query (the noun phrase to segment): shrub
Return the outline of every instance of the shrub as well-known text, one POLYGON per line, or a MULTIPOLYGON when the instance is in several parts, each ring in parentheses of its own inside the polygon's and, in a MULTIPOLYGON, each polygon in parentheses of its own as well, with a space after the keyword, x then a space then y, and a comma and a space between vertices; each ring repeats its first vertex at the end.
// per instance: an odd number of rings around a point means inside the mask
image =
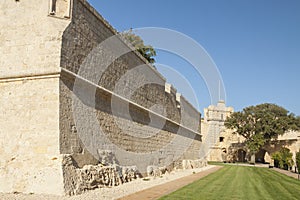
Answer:
POLYGON ((288 148, 283 147, 283 148, 280 149, 280 151, 276 152, 272 155, 272 157, 274 160, 274 166, 283 169, 288 170, 293 164, 294 163, 292 158, 293 156, 293 155, 288 148))
POLYGON ((296 153, 296 163, 298 172, 300 175, 300 149, 299 148, 299 152, 296 153))

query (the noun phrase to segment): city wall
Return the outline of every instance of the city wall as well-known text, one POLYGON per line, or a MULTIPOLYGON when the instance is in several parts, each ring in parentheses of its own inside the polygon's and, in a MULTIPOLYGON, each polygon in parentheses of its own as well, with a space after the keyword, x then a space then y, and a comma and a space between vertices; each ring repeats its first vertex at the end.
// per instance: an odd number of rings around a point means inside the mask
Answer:
MULTIPOLYGON (((127 153, 142 154, 149 154, 152 166, 163 167, 170 171, 175 168, 182 167, 182 160, 200 160, 199 150, 201 146, 200 123, 200 113, 183 97, 177 94, 176 89, 169 85, 159 72, 119 38, 117 43, 124 48, 129 48, 128 52, 115 59, 113 55, 104 54, 91 61, 91 65, 85 65, 92 51, 108 38, 118 33, 84 0, 57 0, 54 8, 52 0, 39 2, 38 7, 35 0, 19 1, 2 0, 0 4, 2 15, 0 26, 0 49, 2 53, 0 60, 0 100, 1 104, 0 121, 0 192, 48 193, 57 194, 78 194, 86 190, 96 188, 87 184, 92 181, 83 173, 95 173, 103 165, 107 167, 112 164, 121 165, 123 164, 114 153, 114 149, 103 147, 107 141, 121 149, 128 166, 144 160, 133 160, 127 153), (90 148, 83 138, 92 138, 97 134, 92 127, 102 130, 106 140, 99 138, 98 146, 90 148), (84 115, 87 110, 95 114, 96 123, 90 125, 89 118, 84 115), (74 113, 74 98, 83 105, 74 113), (104 162, 103 152, 109 153, 111 157, 104 162), (88 70, 81 73, 82 66, 86 66, 88 70), (78 114, 80 123, 90 127, 78 126, 78 114), (101 73, 101 78, 92 75, 101 73), (135 70, 140 65, 141 71, 135 70), (74 92, 74 85, 79 89, 74 92)), ((115 168, 104 169, 115 173, 115 168)), ((138 169, 141 173, 147 169, 138 169)), ((201 165, 205 165, 205 161, 201 161, 201 165)), ((114 182, 109 184, 118 185, 114 182)))

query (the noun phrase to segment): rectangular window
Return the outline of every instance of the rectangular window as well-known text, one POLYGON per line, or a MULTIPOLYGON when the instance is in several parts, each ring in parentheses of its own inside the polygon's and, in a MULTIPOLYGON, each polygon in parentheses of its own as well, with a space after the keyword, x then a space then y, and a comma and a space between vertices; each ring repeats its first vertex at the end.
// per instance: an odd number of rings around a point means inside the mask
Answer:
POLYGON ((220 142, 224 142, 224 137, 220 137, 219 140, 220 142))
POLYGON ((50 11, 50 15, 55 15, 56 11, 56 0, 51 0, 50 11))
POLYGON ((50 16, 54 16, 60 18, 70 18, 71 16, 71 9, 72 5, 71 4, 71 0, 49 0, 49 14, 50 16))

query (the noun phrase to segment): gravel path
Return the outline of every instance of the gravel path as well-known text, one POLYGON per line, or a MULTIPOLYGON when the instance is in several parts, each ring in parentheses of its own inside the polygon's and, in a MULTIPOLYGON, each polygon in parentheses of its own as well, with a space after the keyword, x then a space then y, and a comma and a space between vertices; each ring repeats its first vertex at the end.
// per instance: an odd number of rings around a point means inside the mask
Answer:
POLYGON ((8 194, 0 193, 0 199, 3 200, 95 200, 99 199, 104 200, 111 200, 120 198, 152 187, 176 180, 180 178, 185 177, 191 175, 195 173, 203 172, 210 169, 215 168, 215 166, 209 166, 197 169, 181 170, 174 171, 170 173, 165 175, 161 179, 160 177, 154 178, 149 179, 151 180, 146 181, 142 179, 138 179, 131 182, 116 187, 108 188, 102 188, 90 191, 87 192, 81 195, 74 196, 68 197, 52 195, 25 194, 8 194))
POLYGON ((284 170, 277 168, 273 168, 273 170, 286 175, 292 177, 296 179, 298 179, 299 176, 300 178, 300 176, 297 175, 299 174, 290 171, 284 170))

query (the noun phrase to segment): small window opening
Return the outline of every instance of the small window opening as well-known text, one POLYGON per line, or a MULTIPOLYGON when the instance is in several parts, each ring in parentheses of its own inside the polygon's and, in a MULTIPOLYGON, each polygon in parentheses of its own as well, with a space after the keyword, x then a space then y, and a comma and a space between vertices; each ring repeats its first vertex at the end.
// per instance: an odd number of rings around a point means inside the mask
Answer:
POLYGON ((224 137, 220 137, 219 140, 220 142, 224 142, 224 137))
POLYGON ((50 15, 55 15, 56 11, 56 0, 52 0, 51 7, 50 15))

